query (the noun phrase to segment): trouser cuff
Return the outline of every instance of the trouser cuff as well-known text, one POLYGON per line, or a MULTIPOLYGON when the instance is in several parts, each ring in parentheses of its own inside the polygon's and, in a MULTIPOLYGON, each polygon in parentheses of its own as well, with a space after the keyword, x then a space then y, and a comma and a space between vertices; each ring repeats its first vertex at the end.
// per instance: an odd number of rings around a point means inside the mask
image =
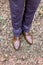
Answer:
POLYGON ((29 32, 32 24, 31 24, 27 26, 25 25, 23 25, 23 29, 22 27, 23 32, 29 32))
POLYGON ((13 32, 14 36, 19 36, 21 34, 22 30, 21 28, 17 29, 13 28, 13 32))

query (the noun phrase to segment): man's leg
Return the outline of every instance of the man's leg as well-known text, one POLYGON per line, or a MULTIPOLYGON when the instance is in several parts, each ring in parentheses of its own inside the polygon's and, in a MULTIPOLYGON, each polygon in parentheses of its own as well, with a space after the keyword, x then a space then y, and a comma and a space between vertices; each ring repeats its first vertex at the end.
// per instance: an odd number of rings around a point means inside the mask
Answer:
POLYGON ((37 8, 40 1, 41 0, 26 0, 26 6, 24 16, 23 24, 23 28, 21 29, 23 29, 23 33, 26 40, 29 44, 33 44, 33 38, 31 34, 30 35, 29 30, 31 26, 34 15, 37 8))
POLYGON ((29 30, 31 26, 34 15, 37 8, 39 4, 40 0, 26 0, 26 6, 24 15, 23 24, 23 31, 28 32, 29 32, 29 30))
POLYGON ((22 31, 21 27, 22 25, 22 19, 24 10, 25 0, 9 0, 11 12, 12 24, 13 28, 13 32, 15 36, 19 36, 22 31))
POLYGON ((11 12, 12 23, 14 36, 13 39, 13 45, 16 50, 20 49, 19 48, 21 43, 20 42, 20 34, 22 31, 21 27, 22 29, 22 19, 24 11, 25 1, 26 0, 9 0, 11 12))

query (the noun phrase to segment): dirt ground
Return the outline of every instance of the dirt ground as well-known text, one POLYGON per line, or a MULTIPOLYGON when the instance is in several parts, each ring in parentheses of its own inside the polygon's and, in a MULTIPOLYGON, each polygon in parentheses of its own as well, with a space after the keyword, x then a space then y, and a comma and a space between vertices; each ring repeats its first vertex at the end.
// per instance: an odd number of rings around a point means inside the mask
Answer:
POLYGON ((33 45, 29 46, 31 45, 28 45, 23 36, 22 34, 21 36, 21 45, 20 50, 16 51, 15 52, 15 48, 14 50, 12 43, 13 45, 12 41, 13 35, 12 29, 11 18, 10 12, 9 1, 7 0, 0 0, 0 65, 43 65, 43 0, 41 0, 41 1, 37 10, 34 17, 32 25, 30 31, 33 35, 33 45))

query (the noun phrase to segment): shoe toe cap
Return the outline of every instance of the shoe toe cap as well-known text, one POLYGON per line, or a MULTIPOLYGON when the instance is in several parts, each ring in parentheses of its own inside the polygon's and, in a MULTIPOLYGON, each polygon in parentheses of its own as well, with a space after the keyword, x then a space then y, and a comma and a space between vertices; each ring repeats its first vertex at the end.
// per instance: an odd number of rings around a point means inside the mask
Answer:
POLYGON ((17 49, 18 49, 20 45, 20 40, 19 42, 18 40, 14 42, 14 48, 17 49))
POLYGON ((34 41, 32 41, 32 37, 30 36, 26 36, 26 38, 30 44, 31 43, 34 41))

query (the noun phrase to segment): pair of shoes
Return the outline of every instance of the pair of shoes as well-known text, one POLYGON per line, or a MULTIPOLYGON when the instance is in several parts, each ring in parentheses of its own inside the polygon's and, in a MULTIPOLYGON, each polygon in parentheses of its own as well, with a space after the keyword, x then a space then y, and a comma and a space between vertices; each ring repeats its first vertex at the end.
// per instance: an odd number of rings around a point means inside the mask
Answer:
MULTIPOLYGON (((13 45, 16 51, 17 50, 19 49, 21 44, 20 41, 20 36, 16 37, 14 35, 13 41, 13 45)), ((32 36, 29 32, 27 33, 28 32, 23 32, 23 35, 26 40, 28 43, 28 44, 32 45, 33 41, 33 37, 32 36)))

